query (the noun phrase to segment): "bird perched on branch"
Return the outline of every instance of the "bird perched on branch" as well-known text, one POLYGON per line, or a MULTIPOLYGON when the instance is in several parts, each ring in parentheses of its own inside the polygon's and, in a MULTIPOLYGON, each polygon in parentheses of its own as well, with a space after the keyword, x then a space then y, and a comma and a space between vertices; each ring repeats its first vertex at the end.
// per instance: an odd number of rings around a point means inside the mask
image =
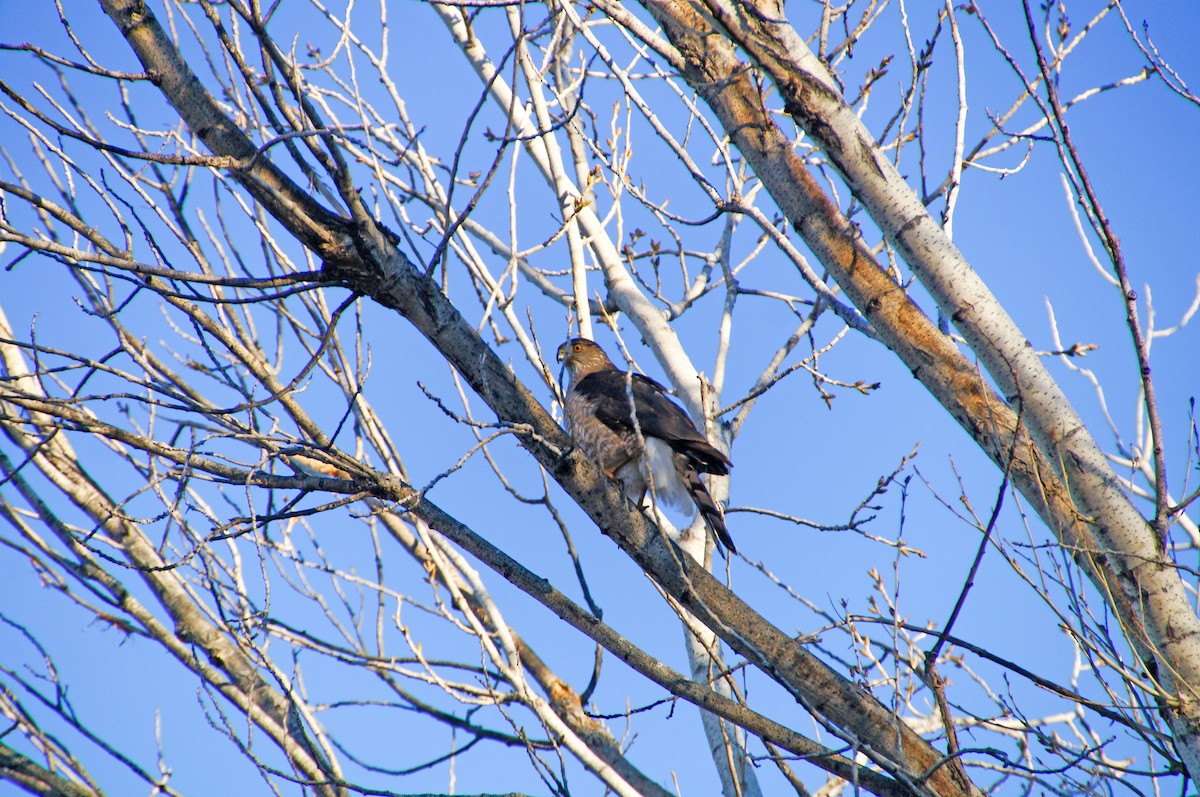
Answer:
POLYGON ((577 337, 561 345, 556 355, 569 374, 569 386, 564 403, 570 431, 577 445, 600 466, 604 473, 622 484, 626 496, 640 505, 651 489, 658 500, 692 514, 697 507, 714 534, 730 552, 737 552, 725 524, 723 513, 708 491, 699 473, 727 475, 732 464, 728 456, 710 444, 681 407, 668 397, 665 387, 648 377, 619 370, 595 342, 577 337))

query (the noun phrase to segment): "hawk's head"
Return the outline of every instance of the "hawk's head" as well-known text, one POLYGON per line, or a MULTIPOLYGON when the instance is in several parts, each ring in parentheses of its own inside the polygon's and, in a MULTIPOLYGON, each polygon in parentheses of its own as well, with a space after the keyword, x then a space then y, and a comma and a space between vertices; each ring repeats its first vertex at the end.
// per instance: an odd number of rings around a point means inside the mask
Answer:
POLYGON ((595 342, 582 338, 575 338, 561 345, 557 352, 557 360, 562 363, 573 381, 596 371, 616 368, 605 353, 595 342))

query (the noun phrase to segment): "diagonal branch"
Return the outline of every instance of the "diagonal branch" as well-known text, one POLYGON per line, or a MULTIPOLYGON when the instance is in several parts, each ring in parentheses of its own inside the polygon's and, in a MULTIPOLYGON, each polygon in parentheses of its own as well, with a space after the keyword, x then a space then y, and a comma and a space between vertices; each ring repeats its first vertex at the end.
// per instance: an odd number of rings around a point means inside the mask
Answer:
POLYGON ((1095 442, 1026 339, 884 155, 798 34, 765 3, 706 0, 705 16, 684 1, 643 0, 690 66, 683 74, 711 106, 786 215, 880 336, 1000 468, 1006 467, 1006 451, 1014 450, 1013 481, 1116 611, 1126 637, 1153 674, 1174 697, 1167 711, 1193 773, 1200 773, 1200 625, 1173 566, 1151 528, 1130 501, 1095 442), (770 118, 732 43, 716 33, 709 20, 713 18, 773 81, 789 113, 822 148, 887 237, 963 335, 1005 395, 998 395, 874 260, 862 237, 819 189, 787 139, 770 118), (1031 435, 1012 447, 1018 429, 1011 404, 1019 403, 1031 435))

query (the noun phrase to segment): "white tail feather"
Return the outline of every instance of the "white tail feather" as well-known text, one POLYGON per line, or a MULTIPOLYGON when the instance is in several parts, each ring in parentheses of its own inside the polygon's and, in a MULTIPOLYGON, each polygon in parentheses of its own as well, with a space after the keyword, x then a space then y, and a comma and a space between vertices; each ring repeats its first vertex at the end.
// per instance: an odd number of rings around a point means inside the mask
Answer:
POLYGON ((647 481, 653 478, 653 491, 658 501, 680 510, 688 516, 694 515, 696 508, 695 503, 688 488, 679 475, 675 462, 675 453, 667 443, 656 438, 647 438, 645 442, 646 454, 644 458, 645 467, 649 474, 647 481))

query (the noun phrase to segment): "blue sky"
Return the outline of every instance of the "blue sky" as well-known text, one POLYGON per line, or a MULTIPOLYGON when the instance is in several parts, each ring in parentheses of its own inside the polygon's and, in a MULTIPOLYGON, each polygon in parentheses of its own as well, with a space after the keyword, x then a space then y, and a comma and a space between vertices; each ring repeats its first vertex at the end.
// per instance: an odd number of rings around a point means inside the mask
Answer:
MULTIPOLYGON (((980 539, 944 505, 960 506, 958 474, 977 513, 988 516, 1002 477, 897 359, 877 344, 852 334, 821 359, 822 371, 839 380, 881 384, 869 397, 841 389, 828 407, 802 371, 791 376, 759 402, 735 443, 731 507, 765 507, 836 526, 919 444, 919 455, 875 504, 871 535, 904 542, 924 555, 898 556, 895 548, 846 531, 818 531, 741 512, 730 513, 730 528, 741 550, 821 611, 837 616, 870 613, 877 574, 903 617, 915 624, 946 621, 980 539)), ((1092 268, 1074 228, 1054 152, 1041 143, 1026 168, 1005 178, 968 169, 955 219, 955 241, 1039 351, 1052 349, 1046 303, 1052 304, 1066 346, 1078 341, 1098 346, 1079 364, 1094 370, 1120 434, 1127 441, 1136 429, 1137 374, 1118 294, 1092 268)), ((161 709, 163 740, 178 789, 195 793, 261 789, 249 765, 206 725, 195 681, 149 645, 98 625, 52 590, 12 551, 0 549, 0 613, 35 630, 70 683, 74 707, 98 729, 120 729, 124 751, 153 767, 155 709, 161 709)), ((1200 267, 1189 236, 1200 204, 1197 109, 1152 80, 1087 101, 1068 118, 1108 216, 1121 237, 1133 285, 1150 287, 1160 328, 1176 323, 1195 298, 1200 267)), ((446 421, 417 388, 417 381, 448 401, 457 395, 448 369, 403 319, 366 303, 361 316, 373 363, 365 392, 388 425, 416 485, 427 483, 457 461, 474 440, 469 431, 446 421)), ((481 86, 448 44, 445 30, 423 3, 405 2, 391 9, 392 71, 425 146, 448 162, 481 86)), ((1053 680, 1070 681, 1074 651, 1038 592, 991 550, 954 632, 1053 680)), ((543 511, 509 503, 484 460, 476 457, 431 492, 431 499, 579 600, 565 545, 543 511)), ((686 669, 678 623, 636 567, 552 487, 608 622, 677 669, 686 669)), ((113 344, 72 299, 79 292, 59 265, 32 257, 0 273, 0 301, 19 336, 96 355, 113 344)), ((674 773, 685 795, 715 791, 694 708, 661 706, 634 721, 632 758, 668 788, 674 773)), ((1154 342, 1153 362, 1175 495, 1195 487, 1195 462, 1188 459, 1189 400, 1197 394, 1197 325, 1154 342)), ((426 733, 395 711, 364 709, 329 711, 322 718, 371 760, 396 766, 447 750, 445 733, 426 733)), ((497 577, 487 577, 508 618, 561 675, 581 688, 590 673, 592 646, 497 577)), ((740 398, 797 321, 776 302, 740 296, 724 404, 740 398)), ((1064 96, 1134 75, 1143 65, 1118 19, 1110 17, 1081 47, 1060 78, 1064 96)), ((1020 89, 971 18, 959 16, 968 53, 969 145, 987 128, 987 113, 1005 109, 1020 89)), ((1147 19, 1151 38, 1181 76, 1200 83, 1200 56, 1193 45, 1200 7, 1190 2, 1128 3, 1126 12, 1135 26, 1147 19)), ((845 69, 855 77, 890 53, 897 78, 880 82, 865 119, 874 130, 889 115, 905 66, 893 5, 845 69)), ((734 589, 784 630, 811 634, 826 622, 739 559, 732 570, 734 589)), ((704 217, 707 202, 651 141, 634 162, 654 199, 671 198, 675 212, 704 217)), ((929 88, 930 174, 944 173, 953 120, 953 71, 943 39, 929 88)), ((472 752, 452 774, 445 764, 396 788, 471 791, 495 788, 492 751, 472 752)), ((711 373, 721 296, 714 292, 675 325, 700 371, 711 373)), ((609 658, 595 701, 599 713, 614 714, 664 697, 609 658)), ((67 3, 74 29, 119 68, 133 69, 133 60, 97 8, 67 3)), ((524 172, 518 181, 522 241, 536 241, 558 226, 541 180, 524 172)), ((370 568, 370 546, 359 524, 343 515, 321 526, 320 544, 342 562, 370 568)), ((1115 446, 1092 384, 1055 361, 1052 370, 1104 449, 1115 446)), ((318 703, 371 694, 371 687, 311 657, 304 662, 305 683, 318 703)), ((1014 557, 1053 556, 1030 548, 1050 539, 1036 518, 1024 519, 1010 494, 998 530, 1014 557)), ((778 253, 767 250, 744 275, 742 285, 811 295, 778 253)), ((60 46, 63 38, 50 8, 22 9, 22 28, 1 39, 60 46)), ((567 333, 563 312, 525 288, 543 347, 551 351, 567 333)), ((773 685, 752 678, 749 693, 801 731, 822 736, 773 685)), ((535 464, 508 440, 494 446, 516 484, 534 494, 541 482, 535 464)), ((19 53, 0 53, 0 78, 17 86, 54 79, 19 53)), ((498 122, 490 110, 473 129, 461 172, 487 168, 492 146, 481 133, 498 122)), ((38 663, 38 655, 10 629, 0 629, 0 664, 38 663)), ((993 23, 1028 66, 1013 9, 985 8, 993 23)), ((399 556, 390 559, 389 586, 419 593, 421 572, 399 556)), ((977 708, 986 700, 965 671, 953 671, 950 700, 977 708)), ((306 6, 271 23, 279 41, 304 40, 306 6)), ((461 654, 462 639, 437 632, 430 620, 410 611, 404 619, 429 630, 429 646, 461 654)), ((502 189, 480 203, 479 218, 504 230, 509 209, 502 189)), ((830 634, 823 655, 841 670, 857 656, 847 636, 830 634)), ((153 302, 135 304, 148 338, 171 335, 153 302)), ((315 386, 305 406, 332 427, 341 408, 315 386)), ((1064 711, 1018 678, 1010 689, 1034 711, 1064 711)), ((18 160, 29 145, 8 118, 0 121, 0 146, 18 160)), ((514 347, 499 350, 546 403, 551 399, 514 347)), ((308 605, 276 593, 274 609, 301 622, 316 622, 308 605)), ((792 2, 788 16, 801 32, 814 26, 816 6, 792 2)), ((649 376, 663 377, 627 324, 624 338, 649 376)), ((721 228, 687 229, 689 248, 712 248, 721 228)), ((169 127, 173 112, 147 101, 142 123, 169 127)), ((819 347, 837 334, 841 326, 828 314, 813 332, 819 347)), ((752 249, 756 235, 748 229, 735 242, 735 262, 752 249)), ((598 783, 574 771, 576 794, 601 793, 598 783)), ((0 1, 0 27, 11 32, 16 3, 0 1)), ((928 3, 909 3, 909 14, 928 28, 928 3)), ((1093 13, 1090 3, 1069 7, 1076 27, 1093 13)), ((769 794, 784 787, 765 766, 759 771, 769 794)), ((992 164, 1014 167, 1024 153, 1014 148, 992 164)), ((544 254, 540 267, 567 260, 562 248, 544 254)), ((503 786, 545 792, 533 777, 503 786)), ((116 769, 90 753, 101 780, 116 769)), ((122 775, 111 774, 114 794, 133 785, 122 775)), ((373 33, 374 16, 364 12, 355 21, 373 33)), ((916 175, 911 146, 901 172, 916 175)), ((594 103, 612 89, 594 80, 594 103)), ((1139 754, 1118 741, 1113 757, 1139 754)), ((1185 551, 1180 563, 1196 567, 1195 551, 1185 551)), ((989 664, 970 663, 1000 684, 989 664)), ((640 223, 631 210, 626 232, 640 223)))

